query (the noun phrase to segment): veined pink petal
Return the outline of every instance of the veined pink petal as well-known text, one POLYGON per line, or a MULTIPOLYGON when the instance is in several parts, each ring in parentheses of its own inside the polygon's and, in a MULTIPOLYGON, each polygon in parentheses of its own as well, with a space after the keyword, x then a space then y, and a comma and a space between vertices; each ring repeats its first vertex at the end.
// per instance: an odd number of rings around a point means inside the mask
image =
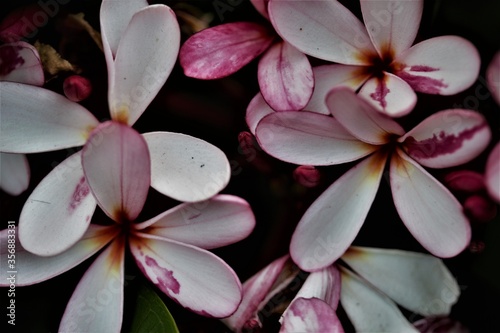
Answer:
POLYGON ((392 0, 379 0, 375 1, 369 0, 361 0, 361 8, 365 25, 372 41, 382 59, 389 54, 392 56, 396 56, 407 49, 411 46, 416 36, 418 31, 423 9, 423 0, 400 1, 392 0))
POLYGON ((263 96, 269 105, 276 111, 286 111, 299 110, 303 109, 310 99, 313 92, 314 80, 312 68, 306 55, 287 42, 276 43, 267 50, 259 62, 258 69, 258 77, 260 89, 263 96))
POLYGON ((234 271, 223 261, 212 253, 197 247, 160 237, 144 234, 137 234, 129 242, 131 251, 139 267, 146 277, 152 281, 164 293, 190 310, 201 315, 219 318, 228 316, 235 312, 242 299, 241 285, 234 271))
POLYGON ((27 200, 22 210, 19 220, 19 235, 20 241, 25 249, 37 255, 46 256, 56 255, 68 249, 81 239, 88 227, 96 206, 96 202, 85 179, 81 164, 81 155, 79 151, 62 162, 45 177, 35 189, 27 200))
POLYGON ((416 104, 417 100, 417 97, 411 86, 406 82, 397 76, 386 72, 382 78, 371 78, 365 83, 359 92, 359 95, 364 97, 376 110, 390 117, 398 117, 403 116, 411 112, 416 104))
POLYGON ((99 124, 96 118, 82 106, 68 100, 62 96, 46 89, 24 84, 7 82, 0 82, 0 87, 2 94, 0 101, 1 116, 0 131, 1 135, 0 146, 0 152, 25 153, 44 152, 83 145, 86 141, 91 130, 99 124))
POLYGON ((311 333, 316 333, 320 332, 325 333, 343 333, 344 331, 342 326, 334 310, 325 302, 317 298, 297 298, 292 303, 284 315, 280 333, 294 333, 298 332, 311 333))
POLYGON ((265 27, 256 23, 246 22, 236 22, 221 25, 206 29, 192 36, 182 45, 179 56, 180 62, 186 76, 202 79, 215 79, 225 77, 234 73, 257 57, 269 47, 273 41, 274 37, 270 31, 265 27))
POLYGON ((271 114, 262 119, 256 129, 256 136, 261 147, 270 155, 284 161, 300 165, 329 165, 345 163, 356 160, 369 154, 377 149, 377 147, 361 142, 346 131, 337 120, 331 117, 311 112, 297 111, 290 111, 271 114))
POLYGON ((151 186, 163 194, 180 201, 193 202, 209 199, 223 189, 229 181, 231 171, 227 157, 220 149, 205 141, 183 134, 164 132, 152 132, 144 134, 151 156, 151 186))
POLYGON ((394 135, 398 136, 404 134, 402 127, 389 117, 378 112, 367 102, 355 94, 351 89, 344 87, 333 88, 326 98, 326 103, 330 112, 348 132, 360 140, 375 145, 380 145, 388 143, 394 135))
POLYGON ((429 255, 407 251, 354 247, 350 247, 342 257, 342 258, 354 271, 372 284, 396 302, 412 312, 425 316, 449 314, 451 307, 458 299, 460 292, 457 282, 441 260, 429 255))
POLYGON ((78 284, 72 296, 69 301, 61 321, 59 328, 59 332, 120 332, 123 315, 124 281, 124 255, 125 249, 124 238, 118 238, 103 252, 99 256, 86 272, 78 284))
POLYGON ((402 333, 411 332, 416 333, 418 332, 406 319, 394 303, 386 296, 376 290, 347 269, 341 269, 342 288, 341 289, 341 303, 356 331, 357 332, 395 332, 402 333))
POLYGON ((0 250, 0 258, 1 266, 4 268, 0 274, 0 286, 3 287, 10 285, 8 279, 9 275, 8 270, 9 254, 15 254, 16 264, 14 269, 20 273, 16 275, 16 286, 23 286, 35 284, 44 281, 48 280, 65 272, 76 266, 97 252, 116 236, 119 230, 115 228, 93 225, 91 224, 85 233, 77 243, 65 251, 57 255, 48 257, 43 257, 35 255, 23 248, 20 242, 16 238, 15 249, 15 253, 9 251, 7 244, 9 240, 14 239, 15 233, 9 231, 10 229, 5 229, 0 232, 0 242, 2 246, 0 250))
POLYGON ((6 81, 15 82, 38 86, 42 86, 44 83, 44 74, 39 55, 35 47, 22 41, 6 44, 0 46, 0 81, 6 81))
POLYGON ((493 96, 497 103, 500 104, 500 51, 495 54, 486 71, 486 79, 488 84, 488 88, 493 96))
POLYGON ((115 120, 133 125, 157 94, 168 78, 177 58, 180 42, 180 30, 174 12, 168 7, 164 5, 151 5, 134 14, 120 41, 116 54, 114 73, 109 73, 109 89, 108 94, 111 117, 115 120))
POLYGON ((251 101, 248 106, 246 112, 246 122, 249 128, 251 133, 255 135, 255 130, 259 121, 267 115, 275 112, 267 103, 262 96, 260 91, 251 101))
POLYGON ((491 131, 484 117, 479 113, 474 111, 462 109, 451 109, 436 113, 427 118, 397 141, 403 142, 403 146, 408 155, 425 167, 442 168, 455 166, 466 163, 479 155, 487 146, 491 138, 491 131))
POLYGON ((361 162, 350 170, 331 185, 309 208, 303 216, 293 234, 290 247, 290 254, 299 267, 307 271, 313 271, 321 269, 330 265, 338 259, 351 244, 359 231, 366 217, 377 192, 387 156, 383 153, 377 153, 361 162))
POLYGON ((495 199, 498 202, 500 202, 500 142, 496 144, 496 145, 490 154, 486 165, 485 176, 485 181, 487 189, 491 197, 495 199))
POLYGON ((478 52, 472 43, 458 36, 442 36, 423 41, 415 45, 397 57, 396 62, 402 69, 394 73, 407 82, 415 91, 432 94, 447 95, 453 95, 466 89, 472 85, 478 77, 480 66, 480 58, 478 52))
POLYGON ((269 19, 269 17, 267 7, 270 0, 250 0, 250 1, 257 11, 263 16, 268 19, 269 19))
POLYGON ((241 198, 229 195, 218 195, 206 201, 179 205, 145 222, 135 225, 136 229, 150 234, 167 238, 206 249, 221 247, 234 243, 247 237, 252 231, 255 225, 255 218, 249 204, 241 198))
POLYGON ((93 131, 87 143, 82 150, 82 164, 87 182, 99 205, 107 215, 115 221, 121 223, 125 220, 132 221, 138 216, 142 209, 146 199, 150 184, 151 166, 149 151, 146 143, 143 137, 133 129, 124 124, 109 121, 102 124, 93 131))
POLYGON ((282 38, 303 52, 314 57, 338 63, 356 65, 369 65, 367 57, 376 53, 364 26, 351 12, 337 1, 298 1, 274 0, 269 3, 268 9, 271 21, 276 30, 282 38))
POLYGON ((440 183, 419 165, 398 148, 391 159, 390 178, 393 199, 398 212, 405 225, 421 245, 434 255, 440 257, 451 257, 457 255, 468 245, 471 236, 470 225, 463 212, 462 207, 455 197, 440 183))
POLYGON ((0 153, 0 188, 11 195, 16 196, 24 192, 28 188, 30 177, 30 170, 27 158, 22 154, 18 154, 0 153))
POLYGON ((341 284, 340 273, 335 265, 331 265, 323 269, 310 273, 303 285, 294 298, 317 298, 326 302, 333 310, 337 309, 340 296, 341 284))

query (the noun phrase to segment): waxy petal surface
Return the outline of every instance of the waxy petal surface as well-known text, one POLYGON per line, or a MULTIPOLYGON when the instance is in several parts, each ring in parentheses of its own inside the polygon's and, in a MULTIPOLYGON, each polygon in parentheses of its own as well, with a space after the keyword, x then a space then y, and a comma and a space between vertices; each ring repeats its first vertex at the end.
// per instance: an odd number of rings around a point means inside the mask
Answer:
POLYGON ((19 220, 19 239, 25 249, 37 255, 46 256, 56 255, 68 249, 81 239, 88 227, 96 206, 96 202, 85 179, 81 164, 81 153, 76 153, 59 164, 45 177, 30 195, 23 208, 19 220))
POLYGON ((340 272, 334 264, 321 270, 310 273, 300 290, 296 294, 295 298, 317 298, 326 302, 333 310, 337 309, 340 297, 341 283, 340 272))
POLYGON ((393 199, 398 212, 405 225, 420 244, 435 256, 447 258, 457 255, 468 245, 471 235, 470 225, 459 202, 449 191, 418 164, 398 148, 391 159, 390 178, 393 199))
POLYGON ((44 83, 44 73, 40 58, 36 49, 31 45, 22 41, 6 44, 0 46, 0 81, 6 81, 15 82, 38 86, 42 86, 44 83))
POLYGON ((246 122, 249 128, 251 133, 255 135, 255 130, 259 121, 267 115, 275 112, 267 103, 260 92, 251 100, 248 106, 246 112, 246 122))
POLYGON ((340 322, 334 310, 325 302, 317 298, 297 298, 292 303, 284 315, 280 333, 293 333, 297 332, 312 333, 316 333, 320 332, 325 333, 343 333, 344 331, 340 322))
POLYGON ((0 188, 11 195, 16 196, 24 192, 28 188, 30 177, 30 170, 27 158, 22 154, 18 154, 0 153, 0 188))
POLYGON ((151 156, 151 186, 161 193, 177 200, 187 202, 193 202, 205 200, 212 197, 224 188, 229 181, 231 171, 227 157, 220 149, 207 142, 197 138, 182 134, 163 132, 153 132, 144 134, 151 156))
POLYGON ((485 181, 487 189, 491 197, 493 198, 498 202, 500 202, 500 144, 498 142, 490 154, 486 165, 485 176, 485 181))
POLYGON ((1 117, 0 130, 0 152, 29 153, 50 151, 83 145, 86 141, 91 130, 99 124, 96 118, 82 106, 68 100, 62 96, 46 89, 24 84, 7 82, 0 82, 1 95, 0 102, 1 117))
POLYGON ((498 104, 500 105, 500 52, 497 52, 490 63, 486 71, 486 78, 489 90, 498 104))

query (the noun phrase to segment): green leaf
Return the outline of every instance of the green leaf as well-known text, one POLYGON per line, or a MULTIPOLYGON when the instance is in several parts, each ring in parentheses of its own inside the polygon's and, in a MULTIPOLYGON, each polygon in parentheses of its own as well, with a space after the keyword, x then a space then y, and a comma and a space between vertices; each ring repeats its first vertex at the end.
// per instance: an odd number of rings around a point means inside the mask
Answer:
POLYGON ((180 333, 172 316, 159 296, 150 288, 145 285, 142 285, 138 293, 135 312, 131 327, 131 333, 140 333, 144 332, 155 333, 180 333))

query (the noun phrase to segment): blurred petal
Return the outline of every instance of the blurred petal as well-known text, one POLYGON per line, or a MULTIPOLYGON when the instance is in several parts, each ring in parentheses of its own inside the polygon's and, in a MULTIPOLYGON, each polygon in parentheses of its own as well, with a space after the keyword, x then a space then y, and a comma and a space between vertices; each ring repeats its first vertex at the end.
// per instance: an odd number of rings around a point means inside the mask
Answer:
POLYGON ((174 12, 168 7, 164 5, 152 5, 137 12, 132 18, 120 41, 115 60, 115 69, 113 73, 109 73, 109 103, 112 119, 133 125, 157 94, 166 81, 176 61, 179 50, 180 38, 180 30, 174 12))
POLYGON ((258 69, 258 79, 261 92, 264 98, 273 109, 277 111, 284 111, 299 110, 303 109, 310 99, 313 92, 314 80, 312 69, 307 56, 288 43, 284 42, 280 42, 273 45, 263 56, 259 62, 258 69))
POLYGON ((486 71, 486 78, 488 85, 488 87, 494 98, 499 105, 500 103, 500 51, 495 54, 486 71))
POLYGON ((444 316, 435 316, 433 317, 426 317, 418 320, 412 323, 415 327, 420 333, 466 333, 470 333, 470 330, 458 321, 456 321, 448 317, 444 316))
POLYGON ((15 82, 38 86, 42 86, 44 83, 44 74, 42 65, 36 48, 26 42, 20 41, 15 43, 5 44, 0 46, 0 81, 6 81, 15 82))
POLYGON ((434 255, 440 257, 451 257, 457 255, 468 245, 471 235, 469 222, 463 213, 462 207, 455 197, 440 183, 419 165, 398 148, 391 159, 390 178, 393 199, 398 212, 405 225, 421 245, 434 255))
POLYGON ((331 185, 308 209, 300 221, 293 234, 290 247, 290 254, 299 267, 307 271, 313 271, 329 266, 338 259, 351 244, 359 231, 366 217, 377 192, 386 160, 386 154, 379 153, 366 159, 351 169, 331 185))
POLYGON ((271 21, 276 30, 282 38, 303 52, 314 57, 329 61, 345 64, 360 65, 368 65, 369 61, 365 58, 376 53, 364 26, 350 11, 337 1, 284 1, 276 0, 269 3, 269 13, 271 21))
POLYGON ((334 310, 326 303, 324 301, 317 298, 297 298, 292 303, 284 315, 280 333, 294 333, 298 332, 311 333, 316 333, 320 332, 325 333, 339 333, 344 331, 340 322, 334 310))
POLYGON ((96 206, 96 202, 85 179, 81 164, 81 153, 76 153, 62 162, 45 177, 35 189, 27 200, 21 212, 19 223, 19 238, 24 248, 32 253, 43 256, 49 256, 58 254, 68 249, 81 239, 88 227, 96 206))
POLYGON ((386 296, 371 287, 355 275, 346 269, 342 269, 342 274, 341 303, 354 327, 357 332, 392 332, 396 333, 411 332, 417 332, 415 328, 408 322, 394 303, 386 296))
POLYGON ((251 133, 255 135, 255 130, 258 124, 262 118, 271 113, 275 112, 267 103, 262 96, 260 92, 251 100, 248 106, 246 112, 246 122, 249 128, 251 133))
POLYGON ((289 111, 270 114, 261 120, 256 130, 256 136, 261 147, 270 155, 284 161, 300 165, 329 165, 345 163, 356 160, 367 155, 377 149, 377 147, 363 143, 351 135, 341 126, 337 120, 331 117, 311 112, 297 111, 289 111))
POLYGON ((190 202, 202 201, 212 197, 224 188, 229 181, 231 171, 227 157, 220 149, 207 142, 197 138, 182 134, 165 132, 152 132, 144 134, 151 156, 151 186, 161 193, 179 201, 190 202))
POLYGON ((208 251, 186 244, 160 237, 143 234, 138 234, 130 240, 130 249, 139 267, 146 277, 168 296, 195 313, 206 316, 219 318, 229 316, 236 310, 242 299, 241 285, 234 271, 221 259, 208 251))
POLYGON ((69 301, 61 321, 59 328, 59 332, 120 332, 123 315, 124 281, 124 239, 118 238, 103 252, 99 256, 86 272, 78 284, 72 296, 69 301))
POLYGON ((457 282, 441 260, 429 255, 412 252, 370 248, 352 247, 341 257, 356 273, 366 279, 393 300, 407 309, 424 316, 449 314, 451 307, 458 299, 460 292, 457 282))
POLYGON ((474 83, 478 76, 480 67, 480 58, 478 52, 472 43, 458 36, 442 36, 426 40, 415 45, 396 58, 396 62, 403 68, 395 73, 395 74, 407 82, 415 91, 432 94, 447 95, 452 95, 462 91, 468 88, 474 83))
POLYGON ((87 143, 82 150, 82 163, 86 179, 99 205, 108 216, 118 223, 124 222, 123 218, 132 222, 140 213, 144 205, 150 185, 151 165, 148 148, 144 138, 132 128, 117 122, 109 121, 102 124, 93 131, 87 143))
POLYGON ((2 120, 0 124, 1 139, 0 146, 0 151, 4 152, 23 153, 44 152, 83 145, 86 141, 91 130, 99 124, 96 118, 82 106, 68 100, 64 97, 51 91, 41 88, 23 84, 6 82, 0 82, 2 97, 0 101, 0 107, 2 120))
POLYGON ((257 57, 269 47, 273 41, 274 37, 266 27, 256 23, 246 22, 237 22, 220 25, 206 29, 192 36, 183 44, 179 55, 180 63, 186 76, 201 79, 215 79, 225 77, 234 73, 257 57))
POLYGON ((30 170, 27 158, 22 154, 18 154, 0 153, 0 188, 11 195, 16 196, 24 192, 28 188, 30 177, 30 170))
POLYGON ((436 113, 430 116, 423 121, 397 141, 403 142, 404 148, 408 155, 422 165, 427 167, 436 168, 445 168, 460 165, 470 161, 479 155, 487 146, 491 138, 491 131, 485 118, 479 113, 471 110, 457 109, 451 109, 436 113))
POLYGON ((268 4, 270 0, 250 0, 250 1, 257 11, 266 18, 269 19, 269 17, 267 9, 268 4))
POLYGON ((321 270, 310 273, 303 285, 294 298, 317 298, 326 302, 334 311, 337 309, 340 296, 341 285, 340 272, 334 264, 321 270))
POLYGON ((491 197, 495 199, 498 202, 500 202, 500 142, 496 144, 496 145, 490 154, 486 166, 485 177, 485 181, 487 189, 491 197))
POLYGON ((444 183, 447 187, 453 191, 459 191, 469 193, 473 193, 481 191, 485 188, 485 180, 483 175, 479 173, 474 171, 464 170, 458 170, 449 173, 445 175, 444 179, 444 183))
POLYGON ((255 218, 249 204, 241 198, 229 195, 218 195, 204 202, 184 204, 179 205, 147 221, 134 226, 138 230, 144 230, 147 234, 155 235, 167 238, 206 249, 221 247, 237 242, 247 237, 252 231, 255 225, 255 218))

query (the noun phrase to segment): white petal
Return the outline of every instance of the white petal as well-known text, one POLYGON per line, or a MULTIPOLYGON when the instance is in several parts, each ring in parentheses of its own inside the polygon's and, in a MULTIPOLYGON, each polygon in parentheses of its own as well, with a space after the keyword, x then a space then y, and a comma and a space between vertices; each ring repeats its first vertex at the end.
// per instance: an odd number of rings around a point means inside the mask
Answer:
POLYGON ((487 161, 485 175, 485 180, 486 186, 490 195, 498 202, 500 202, 500 142, 496 144, 496 145, 490 154, 487 161))
POLYGON ((489 65, 486 71, 486 77, 488 88, 493 96, 497 103, 500 104, 500 50, 494 56, 489 65))
POLYGON ((2 67, 2 71, 0 74, 0 81, 6 81, 15 82, 38 86, 42 86, 44 83, 44 74, 42 64, 38 53, 35 47, 23 41, 18 41, 18 42, 6 44, 0 46, 0 64, 2 67))
POLYGON ((326 302, 333 310, 337 309, 340 296, 341 285, 340 272, 334 264, 321 270, 310 273, 300 290, 296 294, 295 298, 317 298, 326 302))
POLYGON ((246 122, 249 128, 251 133, 255 135, 255 130, 258 124, 262 118, 271 113, 275 112, 267 103, 263 97, 261 93, 258 93, 251 101, 248 106, 246 112, 246 122))
POLYGON ((22 154, 18 154, 0 153, 0 188, 9 194, 15 196, 20 194, 28 188, 30 177, 30 170, 27 158, 22 154))

